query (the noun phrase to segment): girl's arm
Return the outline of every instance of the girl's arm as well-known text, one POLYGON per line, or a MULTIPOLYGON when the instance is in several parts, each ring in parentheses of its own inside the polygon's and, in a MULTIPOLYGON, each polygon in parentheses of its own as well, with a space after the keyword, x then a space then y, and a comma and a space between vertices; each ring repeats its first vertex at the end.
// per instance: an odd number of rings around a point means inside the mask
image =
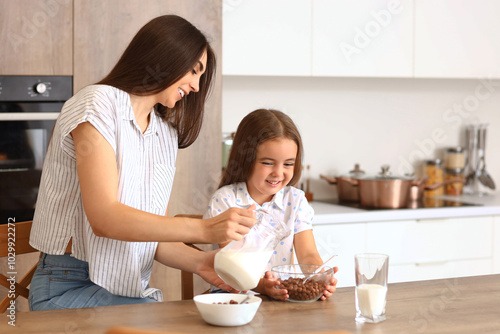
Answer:
MULTIPOLYGON (((297 259, 299 264, 311 264, 322 265, 323 262, 317 250, 312 230, 306 230, 295 234, 294 239, 294 246, 296 253, 297 259)), ((333 277, 332 278, 329 285, 327 285, 321 300, 324 300, 332 296, 336 289, 337 279, 333 277)), ((334 267, 334 274, 338 271, 338 267, 334 267)))
POLYGON ((211 284, 226 291, 238 292, 225 283, 216 273, 214 269, 214 258, 217 251, 205 252, 194 249, 182 243, 172 242, 159 242, 154 259, 167 266, 190 272, 196 273, 206 281, 211 284))
POLYGON ((179 241, 191 243, 219 243, 234 239, 239 241, 255 222, 255 216, 252 210, 237 208, 230 209, 218 216, 210 219, 204 220, 185 218, 172 218, 145 212, 123 204, 118 201, 118 177, 115 152, 112 147, 98 131, 89 123, 85 122, 77 126, 71 133, 75 144, 77 168, 84 209, 94 233, 98 236, 127 241, 179 241))
POLYGON ((317 250, 313 233, 312 228, 298 233, 294 235, 294 247, 296 256, 299 264, 311 264, 322 265, 323 262, 317 250))

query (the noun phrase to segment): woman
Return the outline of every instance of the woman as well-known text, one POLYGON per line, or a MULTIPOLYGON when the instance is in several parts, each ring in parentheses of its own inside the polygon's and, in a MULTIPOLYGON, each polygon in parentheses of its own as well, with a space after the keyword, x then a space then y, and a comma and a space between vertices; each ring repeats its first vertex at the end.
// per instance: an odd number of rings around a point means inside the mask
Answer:
POLYGON ((252 210, 235 209, 224 215, 203 221, 194 219, 165 217, 175 171, 176 149, 188 147, 197 137, 202 124, 204 104, 215 73, 215 56, 205 36, 186 20, 174 15, 167 15, 153 19, 137 33, 112 71, 97 84, 86 87, 66 102, 56 123, 45 160, 30 240, 31 245, 43 253, 31 284, 29 302, 31 310, 41 310, 162 301, 161 291, 148 287, 154 258, 165 265, 197 273, 207 281, 224 289, 230 289, 213 271, 214 253, 202 253, 185 246, 182 242, 211 243, 240 239, 256 221, 252 210))

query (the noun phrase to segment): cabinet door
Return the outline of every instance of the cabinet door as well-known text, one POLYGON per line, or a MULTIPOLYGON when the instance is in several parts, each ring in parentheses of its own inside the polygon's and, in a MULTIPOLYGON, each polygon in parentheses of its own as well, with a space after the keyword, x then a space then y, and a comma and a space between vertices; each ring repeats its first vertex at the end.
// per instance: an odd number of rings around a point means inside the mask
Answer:
POLYGON ((313 63, 312 70, 313 76, 383 77, 413 77, 413 0, 399 2, 395 1, 379 0, 364 1, 360 0, 313 0, 313 32, 312 53, 313 63))
POLYGON ((223 75, 274 75, 278 76, 287 75, 306 76, 311 74, 311 42, 310 38, 311 26, 311 2, 302 0, 254 0, 250 1, 242 1, 224 2, 223 19, 223 75))
POLYGON ((456 260, 477 259, 492 259, 493 245, 492 246, 493 217, 471 217, 469 218, 451 218, 447 219, 391 222, 371 223, 367 224, 367 252, 381 252, 390 255, 390 264, 409 264, 424 265, 456 260))
POLYGON ((500 11, 500 2, 496 0, 442 0, 438 1, 428 0, 415 0, 415 76, 433 78, 457 78, 500 77, 500 21, 497 16, 500 11))
POLYGON ((336 276, 338 280, 338 287, 355 286, 354 261, 354 255, 358 253, 363 253, 365 249, 365 224, 334 224, 330 225, 315 225, 313 231, 318 251, 324 262, 332 255, 337 254, 338 256, 332 265, 340 268, 336 276))
POLYGON ((1 47, 0 58, 0 75, 72 75, 73 59, 73 21, 73 1, 66 1, 0 0, 0 20, 2 27, 0 31, 0 43, 1 47))
POLYGON ((492 259, 480 259, 478 260, 448 261, 429 263, 422 265, 413 264, 403 265, 398 265, 390 266, 389 271, 389 283, 412 281, 458 277, 485 275, 491 274, 492 263, 492 259))

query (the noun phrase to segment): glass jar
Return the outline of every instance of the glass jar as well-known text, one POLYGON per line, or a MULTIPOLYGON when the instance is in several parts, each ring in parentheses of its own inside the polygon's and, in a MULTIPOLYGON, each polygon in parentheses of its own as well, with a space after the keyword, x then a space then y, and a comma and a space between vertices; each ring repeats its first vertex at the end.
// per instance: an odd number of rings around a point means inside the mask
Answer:
MULTIPOLYGON (((460 196, 463 192, 463 187, 464 183, 460 182, 456 181, 458 182, 447 183, 445 186, 445 195, 460 196)), ((464 177, 464 168, 456 168, 452 169, 450 168, 446 168, 445 170, 446 174, 445 179, 447 181, 459 178, 463 179, 464 177)))
MULTIPOLYGON (((444 182, 444 176, 443 163, 441 159, 435 159, 433 160, 426 160, 424 164, 424 176, 426 179, 426 185, 429 186, 444 182)), ((443 186, 441 186, 435 189, 425 191, 425 196, 436 196, 443 195, 444 191, 443 186)))
POLYGON ((242 291, 253 289, 257 286, 273 253, 274 249, 280 241, 287 237, 291 232, 284 222, 278 218, 264 211, 257 211, 257 222, 243 238, 239 241, 233 240, 216 254, 214 262, 214 267, 216 272, 222 280, 235 289, 242 291))
POLYGON ((465 166, 465 152, 463 147, 457 146, 459 147, 454 147, 446 149, 445 164, 445 168, 448 169, 463 169, 465 166))
POLYGON ((228 161, 231 149, 233 144, 233 140, 235 135, 235 132, 231 132, 233 133, 229 133, 223 134, 222 145, 222 167, 223 171, 226 168, 228 161))

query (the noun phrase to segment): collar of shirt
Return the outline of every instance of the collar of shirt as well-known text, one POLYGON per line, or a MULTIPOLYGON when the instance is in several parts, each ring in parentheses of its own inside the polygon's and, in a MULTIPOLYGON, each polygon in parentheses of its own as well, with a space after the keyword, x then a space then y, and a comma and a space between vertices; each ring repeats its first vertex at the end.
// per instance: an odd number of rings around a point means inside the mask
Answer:
MULTIPOLYGON (((261 206, 253 200, 248 192, 245 182, 235 184, 235 194, 236 202, 241 206, 246 207, 252 204, 256 204, 257 208, 261 206)), ((268 203, 272 206, 274 204, 282 210, 284 209, 283 200, 284 195, 284 191, 282 188, 279 192, 274 195, 270 202, 263 203, 265 204, 268 203)))
MULTIPOLYGON (((136 123, 134 112, 130 101, 130 95, 126 92, 122 91, 125 95, 123 100, 124 104, 123 108, 127 111, 123 113, 122 119, 125 120, 131 121, 135 123, 136 123)), ((158 118, 154 109, 154 107, 150 113, 150 122, 146 130, 146 132, 144 132, 144 136, 148 136, 147 135, 156 133, 158 118)))

